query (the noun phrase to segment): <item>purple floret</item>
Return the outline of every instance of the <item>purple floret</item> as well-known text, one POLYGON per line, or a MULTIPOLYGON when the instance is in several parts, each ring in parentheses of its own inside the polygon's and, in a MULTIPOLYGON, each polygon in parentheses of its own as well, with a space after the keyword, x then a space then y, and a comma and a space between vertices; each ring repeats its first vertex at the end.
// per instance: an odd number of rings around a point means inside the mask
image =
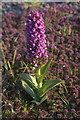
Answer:
POLYGON ((27 30, 27 58, 28 60, 33 62, 36 63, 37 59, 40 58, 46 59, 48 57, 47 52, 46 42, 45 37, 46 37, 44 33, 45 31, 44 27, 44 23, 42 17, 40 13, 37 12, 39 11, 31 11, 28 16, 27 19, 26 32, 27 30))

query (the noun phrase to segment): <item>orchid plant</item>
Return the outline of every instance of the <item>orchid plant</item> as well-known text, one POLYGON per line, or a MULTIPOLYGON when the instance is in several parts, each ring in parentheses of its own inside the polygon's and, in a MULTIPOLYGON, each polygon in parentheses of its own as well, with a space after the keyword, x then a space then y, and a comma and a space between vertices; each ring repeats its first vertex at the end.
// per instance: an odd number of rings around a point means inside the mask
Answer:
POLYGON ((36 70, 35 74, 31 75, 32 74, 21 73, 20 76, 20 80, 22 81, 22 85, 23 87, 29 95, 33 98, 32 102, 34 102, 39 105, 40 104, 45 100, 47 99, 46 93, 53 87, 58 85, 64 81, 58 80, 53 80, 51 79, 43 83, 43 81, 50 65, 52 59, 46 62, 40 67, 38 67, 37 62, 38 64, 40 59, 44 61, 45 59, 45 62, 48 57, 47 52, 47 50, 45 36, 44 32, 45 32, 44 28, 44 24, 41 14, 38 13, 38 11, 31 11, 31 12, 27 18, 27 24, 26 28, 27 34, 27 60, 32 63, 33 63, 35 67, 35 72, 36 70), (37 69, 36 67, 37 65, 37 69))

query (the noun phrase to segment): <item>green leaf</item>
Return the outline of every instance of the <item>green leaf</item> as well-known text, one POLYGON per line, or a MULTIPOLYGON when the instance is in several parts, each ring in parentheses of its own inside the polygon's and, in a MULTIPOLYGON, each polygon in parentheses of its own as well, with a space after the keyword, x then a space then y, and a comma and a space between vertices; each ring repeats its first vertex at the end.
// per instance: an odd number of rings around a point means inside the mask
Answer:
POLYGON ((30 75, 25 73, 21 73, 20 76, 22 79, 29 80, 37 87, 38 85, 36 81, 35 75, 34 77, 30 75))
POLYGON ((51 60, 53 59, 50 60, 45 64, 42 65, 40 69, 38 69, 38 71, 36 73, 37 76, 39 72, 41 74, 38 76, 37 77, 37 81, 38 83, 42 83, 43 78, 44 79, 49 67, 51 63, 51 60))
MULTIPOLYGON (((20 74, 20 80, 26 82, 26 83, 35 93, 38 98, 38 90, 37 86, 33 85, 35 84, 29 79, 31 78, 27 78, 25 73, 21 73, 23 74, 20 74)), ((29 76, 28 75, 28 77, 29 77, 29 76)))
MULTIPOLYGON (((38 95, 39 91, 37 87, 36 85, 35 87, 35 85, 32 81, 31 77, 27 74, 23 73, 21 73, 20 76, 20 80, 25 82, 27 86, 26 87, 28 86, 31 90, 33 90, 36 96, 36 99, 40 98, 39 97, 39 93, 38 95), (27 76, 27 77, 26 78, 26 76, 27 76)), ((28 93, 30 91, 29 89, 28 93)), ((31 94, 31 93, 30 92, 30 94, 31 94)))
POLYGON ((40 99, 40 102, 35 100, 30 101, 33 102, 37 104, 38 105, 39 105, 48 98, 47 97, 46 95, 40 99))
POLYGON ((52 59, 51 58, 48 62, 41 66, 40 71, 41 75, 44 74, 46 74, 51 63, 52 59))
POLYGON ((26 92, 34 99, 36 98, 36 95, 34 91, 27 83, 22 80, 22 85, 26 92))
POLYGON ((44 85, 39 89, 39 94, 41 98, 45 93, 46 95, 46 91, 47 93, 51 88, 56 86, 64 82, 60 80, 49 80, 47 81, 46 81, 44 85))

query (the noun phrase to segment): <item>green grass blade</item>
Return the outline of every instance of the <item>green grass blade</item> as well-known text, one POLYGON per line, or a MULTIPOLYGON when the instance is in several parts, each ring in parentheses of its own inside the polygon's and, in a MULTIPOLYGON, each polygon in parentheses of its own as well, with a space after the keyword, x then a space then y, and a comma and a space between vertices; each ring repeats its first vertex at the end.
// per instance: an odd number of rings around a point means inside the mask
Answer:
POLYGON ((16 53, 17 51, 15 49, 14 53, 12 65, 13 66, 15 62, 16 53))
POLYGON ((16 42, 19 37, 19 34, 18 37, 15 38, 14 42, 16 42))
POLYGON ((14 77, 14 76, 11 66, 9 61, 8 60, 8 65, 11 72, 13 79, 14 77))
POLYGON ((63 85, 65 89, 67 94, 68 94, 68 91, 66 86, 63 82, 62 86, 63 85))
POLYGON ((25 72, 28 67, 25 62, 22 63, 25 65, 25 69, 23 70, 23 74, 25 72))
POLYGON ((3 47, 4 45, 4 49, 7 49, 5 44, 3 40, 2 43, 3 47))
POLYGON ((2 53, 4 64, 5 69, 8 70, 8 68, 6 60, 4 54, 3 50, 2 48, 2 53))

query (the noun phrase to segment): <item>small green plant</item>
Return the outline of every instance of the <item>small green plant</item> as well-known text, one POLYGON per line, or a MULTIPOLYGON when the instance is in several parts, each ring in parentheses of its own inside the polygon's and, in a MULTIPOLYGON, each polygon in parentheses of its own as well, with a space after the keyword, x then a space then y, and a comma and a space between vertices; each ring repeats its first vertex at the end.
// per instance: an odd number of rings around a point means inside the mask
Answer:
POLYGON ((46 63, 41 66, 40 68, 36 68, 35 71, 36 69, 36 73, 32 75, 31 74, 21 73, 20 75, 20 79, 22 83, 23 88, 24 88, 29 95, 33 98, 32 102, 37 103, 35 104, 40 105, 43 101, 47 99, 46 93, 53 87, 58 85, 64 81, 58 80, 53 80, 51 79, 45 82, 44 83, 43 85, 43 79, 44 79, 49 67, 51 63, 52 58, 51 60, 50 60, 46 63))

